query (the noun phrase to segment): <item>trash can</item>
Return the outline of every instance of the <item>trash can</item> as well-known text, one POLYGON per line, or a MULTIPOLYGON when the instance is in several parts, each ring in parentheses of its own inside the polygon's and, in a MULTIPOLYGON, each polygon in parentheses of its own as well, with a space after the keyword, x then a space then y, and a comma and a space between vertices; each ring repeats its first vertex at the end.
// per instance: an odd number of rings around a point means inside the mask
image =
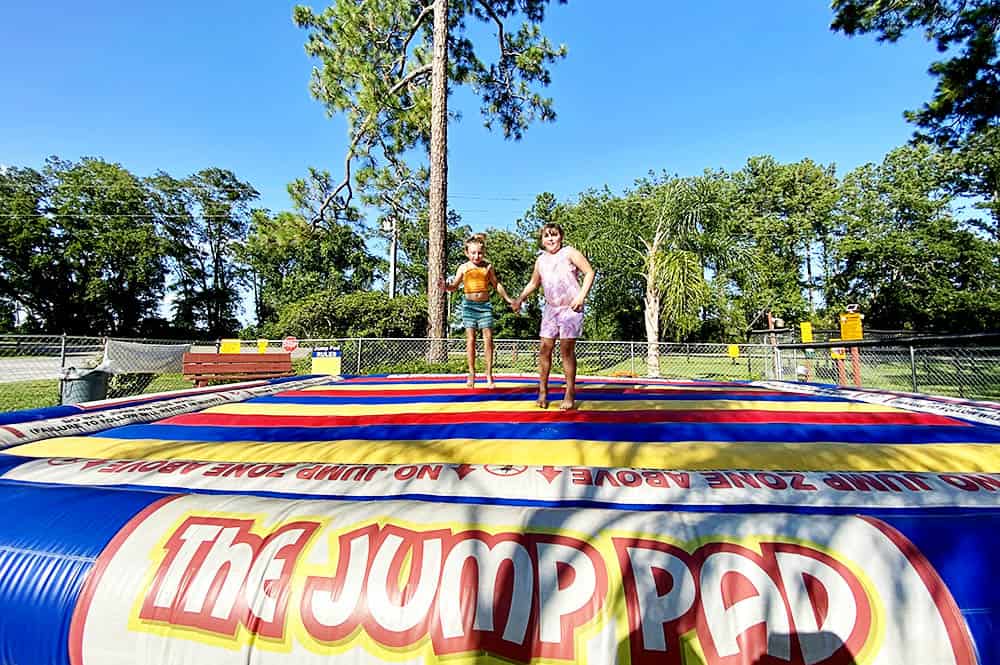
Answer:
POLYGON ((65 405, 91 401, 102 400, 107 397, 108 380, 110 375, 103 371, 70 367, 64 370, 60 382, 61 404, 65 405))

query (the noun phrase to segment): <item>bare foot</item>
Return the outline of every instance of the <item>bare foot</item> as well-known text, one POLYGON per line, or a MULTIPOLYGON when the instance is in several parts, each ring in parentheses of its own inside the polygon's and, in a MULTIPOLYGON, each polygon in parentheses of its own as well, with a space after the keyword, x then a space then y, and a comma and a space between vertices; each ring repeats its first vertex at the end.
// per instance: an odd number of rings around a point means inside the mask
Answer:
POLYGON ((496 386, 495 382, 493 378, 488 378, 487 381, 487 388, 492 390, 496 388, 496 386))
POLYGON ((472 388, 475 386, 475 377, 470 375, 467 379, 466 383, 467 387, 472 388))
POLYGON ((547 397, 539 396, 535 403, 538 408, 543 409, 548 409, 549 403, 547 397))
POLYGON ((576 405, 574 400, 563 400, 560 404, 559 408, 564 411, 571 410, 576 410, 576 405))

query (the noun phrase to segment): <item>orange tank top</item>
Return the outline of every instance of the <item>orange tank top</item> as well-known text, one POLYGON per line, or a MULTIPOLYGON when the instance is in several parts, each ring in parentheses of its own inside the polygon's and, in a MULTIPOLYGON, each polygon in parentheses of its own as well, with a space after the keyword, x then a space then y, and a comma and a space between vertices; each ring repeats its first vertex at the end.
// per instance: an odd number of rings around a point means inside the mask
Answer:
POLYGON ((487 291, 488 285, 487 277, 489 266, 483 267, 475 267, 471 268, 465 272, 463 278, 464 288, 464 292, 468 294, 487 291))

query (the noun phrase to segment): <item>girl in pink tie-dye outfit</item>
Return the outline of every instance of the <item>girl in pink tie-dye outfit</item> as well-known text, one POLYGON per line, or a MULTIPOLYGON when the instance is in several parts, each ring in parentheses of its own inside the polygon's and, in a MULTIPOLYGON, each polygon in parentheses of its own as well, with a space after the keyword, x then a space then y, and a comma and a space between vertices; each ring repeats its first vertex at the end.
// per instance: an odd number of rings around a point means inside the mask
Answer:
POLYGON ((560 350, 565 377, 565 393, 560 408, 566 410, 575 408, 575 391, 576 363, 575 344, 582 331, 583 305, 594 280, 595 273, 587 258, 576 249, 563 245, 563 233, 559 224, 550 224, 543 225, 540 235, 543 251, 536 261, 531 279, 512 306, 517 312, 526 297, 541 285, 543 289, 545 300, 540 332, 541 344, 539 359, 539 392, 537 405, 543 409, 548 407, 548 382, 551 366, 551 358, 556 338, 560 339, 560 350), (579 280, 581 274, 583 278, 582 285, 579 280))

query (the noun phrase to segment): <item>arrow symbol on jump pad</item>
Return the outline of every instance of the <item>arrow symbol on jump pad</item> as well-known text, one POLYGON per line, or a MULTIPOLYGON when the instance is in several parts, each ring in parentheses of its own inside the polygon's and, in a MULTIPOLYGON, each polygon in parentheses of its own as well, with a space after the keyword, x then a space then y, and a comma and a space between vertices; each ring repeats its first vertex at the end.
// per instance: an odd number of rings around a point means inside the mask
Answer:
POLYGON ((540 474, 551 484, 555 478, 562 474, 562 470, 557 469, 553 466, 544 466, 538 470, 539 475, 540 474))
POLYGON ((450 467, 456 472, 460 481, 475 470, 474 466, 467 464, 463 464, 459 465, 450 467))

